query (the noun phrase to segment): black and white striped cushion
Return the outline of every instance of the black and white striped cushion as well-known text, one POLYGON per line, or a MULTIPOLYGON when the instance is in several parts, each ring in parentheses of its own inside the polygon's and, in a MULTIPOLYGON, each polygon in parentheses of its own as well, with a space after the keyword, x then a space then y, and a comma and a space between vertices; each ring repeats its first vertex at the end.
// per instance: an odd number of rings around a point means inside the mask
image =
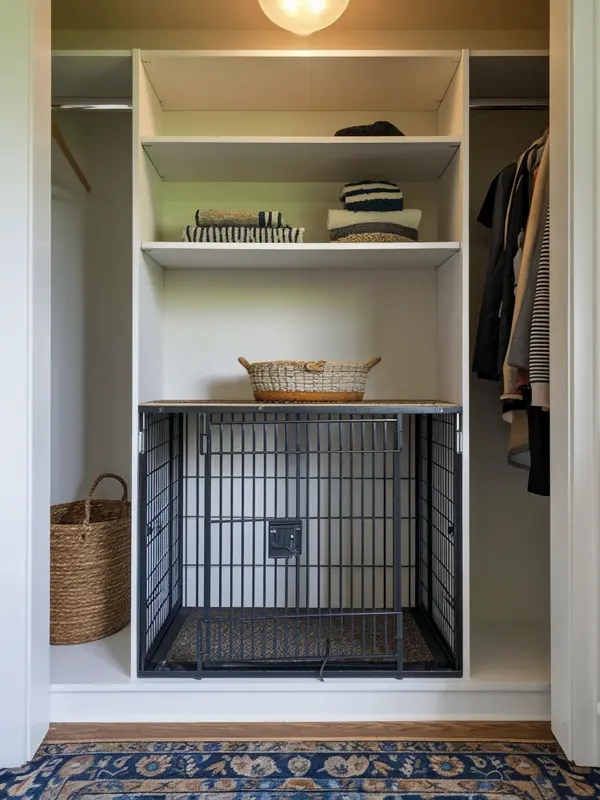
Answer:
POLYGON ((363 181, 344 185, 340 198, 347 210, 356 211, 400 211, 404 209, 403 198, 403 193, 396 184, 388 181, 363 181))
POLYGON ((183 233, 183 241, 198 243, 303 243, 304 228, 270 228, 250 226, 186 226, 183 233))

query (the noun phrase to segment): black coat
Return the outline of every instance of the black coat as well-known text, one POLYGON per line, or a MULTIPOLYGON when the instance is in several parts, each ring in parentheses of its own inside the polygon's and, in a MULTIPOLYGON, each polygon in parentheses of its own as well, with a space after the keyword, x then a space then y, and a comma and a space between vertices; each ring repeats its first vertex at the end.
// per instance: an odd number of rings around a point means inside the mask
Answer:
POLYGON ((525 156, 518 165, 512 164, 497 175, 491 185, 477 220, 492 230, 492 236, 484 294, 480 315, 473 362, 473 370, 481 379, 500 380, 503 373, 503 366, 509 345, 515 304, 515 285, 514 260, 518 250, 519 233, 525 229, 529 213, 531 197, 530 174, 525 156))
POLYGON ((507 268, 504 243, 506 215, 516 172, 516 164, 512 164, 497 175, 490 186, 478 218, 479 222, 490 228, 492 232, 486 279, 476 339, 473 363, 473 370, 481 378, 492 380, 499 380, 502 374, 502 368, 499 362, 500 320, 507 268))

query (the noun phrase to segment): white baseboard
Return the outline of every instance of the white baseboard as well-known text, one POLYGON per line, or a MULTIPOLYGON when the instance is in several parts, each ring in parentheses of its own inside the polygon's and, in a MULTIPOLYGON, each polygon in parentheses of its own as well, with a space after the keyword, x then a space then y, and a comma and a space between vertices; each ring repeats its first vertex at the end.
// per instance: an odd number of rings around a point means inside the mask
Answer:
POLYGON ((465 679, 461 680, 377 681, 329 681, 321 685, 316 680, 270 681, 182 681, 134 680, 126 684, 112 684, 53 686, 50 697, 50 720, 56 722, 307 722, 500 720, 544 721, 550 719, 550 690, 547 684, 510 685, 490 684, 465 679))

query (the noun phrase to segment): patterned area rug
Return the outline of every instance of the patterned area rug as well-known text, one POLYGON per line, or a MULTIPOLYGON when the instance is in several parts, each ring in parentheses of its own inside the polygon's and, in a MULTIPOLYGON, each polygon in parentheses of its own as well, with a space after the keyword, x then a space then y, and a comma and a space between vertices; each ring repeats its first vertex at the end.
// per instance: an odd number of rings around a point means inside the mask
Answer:
POLYGON ((574 767, 567 761, 556 744, 543 743, 377 742, 293 742, 225 743, 129 743, 59 744, 42 746, 33 762, 18 770, 0 771, 0 797, 35 800, 397 800, 508 800, 600 797, 600 772, 574 767))

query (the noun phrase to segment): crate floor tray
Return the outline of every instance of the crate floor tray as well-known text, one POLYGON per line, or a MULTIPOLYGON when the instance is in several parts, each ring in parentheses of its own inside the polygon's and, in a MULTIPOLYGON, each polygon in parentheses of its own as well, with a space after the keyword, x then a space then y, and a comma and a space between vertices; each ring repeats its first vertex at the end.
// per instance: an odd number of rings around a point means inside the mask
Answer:
MULTIPOLYGON (((397 647, 396 630, 398 615, 386 612, 372 616, 328 614, 301 616, 275 616, 273 610, 232 609, 219 616, 214 611, 210 622, 202 624, 206 663, 245 662, 306 662, 308 658, 321 663, 327 653, 332 660, 354 658, 358 659, 388 661, 394 660, 397 647)), ((189 611, 164 660, 164 668, 168 669, 170 664, 195 664, 197 658, 199 625, 205 618, 202 608, 189 611)), ((431 665, 436 659, 414 615, 407 609, 402 614, 403 643, 402 641, 403 664, 431 665)))

